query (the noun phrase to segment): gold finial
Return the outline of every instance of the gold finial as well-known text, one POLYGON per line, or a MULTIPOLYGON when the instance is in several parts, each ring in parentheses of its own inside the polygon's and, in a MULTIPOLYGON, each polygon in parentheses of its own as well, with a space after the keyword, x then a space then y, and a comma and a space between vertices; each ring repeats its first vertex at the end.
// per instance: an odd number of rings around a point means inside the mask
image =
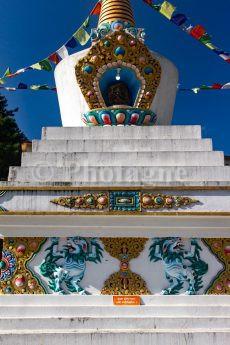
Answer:
POLYGON ((135 24, 133 15, 132 6, 131 8, 130 0, 102 0, 102 6, 98 25, 100 25, 103 23, 109 23, 117 20, 121 20, 125 22, 127 22, 133 25, 135 24))

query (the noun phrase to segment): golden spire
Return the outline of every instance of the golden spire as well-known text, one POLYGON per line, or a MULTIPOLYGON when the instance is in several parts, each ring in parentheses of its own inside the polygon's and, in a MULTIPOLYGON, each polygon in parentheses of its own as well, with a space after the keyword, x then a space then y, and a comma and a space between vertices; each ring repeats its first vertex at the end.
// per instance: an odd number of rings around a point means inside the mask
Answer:
POLYGON ((130 2, 130 0, 102 0, 102 6, 98 25, 100 25, 103 23, 110 23, 119 20, 126 22, 127 22, 133 25, 135 24, 133 14, 132 8, 130 2))

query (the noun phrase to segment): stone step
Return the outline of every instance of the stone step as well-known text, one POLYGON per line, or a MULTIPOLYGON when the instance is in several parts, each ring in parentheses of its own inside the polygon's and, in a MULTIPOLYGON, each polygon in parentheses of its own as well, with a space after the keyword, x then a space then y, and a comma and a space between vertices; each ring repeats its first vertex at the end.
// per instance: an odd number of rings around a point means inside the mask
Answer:
POLYGON ((194 305, 190 306, 188 305, 172 305, 174 306, 165 305, 130 307, 100 306, 64 306, 66 305, 58 306, 25 306, 2 306, 0 309, 0 321, 3 318, 16 318, 14 317, 22 318, 43 318, 44 316, 47 318, 56 318, 61 317, 80 318, 95 317, 100 318, 102 317, 107 318, 112 317, 116 318, 125 317, 150 317, 154 318, 163 317, 173 318, 177 317, 181 317, 185 318, 190 317, 199 318, 197 317, 215 318, 219 317, 230 318, 230 306, 224 306, 222 305, 218 306, 208 305, 204 306, 194 305))
POLYGON ((138 139, 134 138, 134 139, 91 139, 59 140, 33 140, 32 147, 32 152, 136 152, 169 151, 212 151, 212 139, 138 139))
POLYGON ((201 139, 201 126, 148 126, 144 127, 132 126, 107 126, 105 127, 47 127, 43 128, 42 133, 42 139, 48 140, 49 139, 63 140, 90 139, 133 139, 131 140, 138 139, 201 139))
POLYGON ((29 317, 20 316, 16 317, 0 317, 0 332, 4 331, 30 329, 36 330, 49 329, 57 330, 60 329, 79 330, 83 329, 85 330, 94 329, 107 330, 122 329, 133 330, 140 329, 145 330, 152 329, 156 330, 179 329, 195 329, 200 328, 209 330, 211 328, 218 330, 229 328, 230 330, 230 316, 224 317, 217 316, 213 317, 205 317, 186 315, 188 316, 180 316, 174 315, 174 317, 162 316, 141 316, 135 316, 110 316, 104 317, 103 315, 91 316, 80 316, 64 317, 60 316, 54 317, 49 317, 45 316, 41 317, 37 317, 33 316, 29 317))
POLYGON ((228 328, 220 331, 214 328, 207 330, 201 328, 197 330, 169 329, 167 331, 150 329, 146 330, 138 329, 130 331, 129 329, 123 330, 101 330, 97 329, 87 330, 52 330, 46 329, 38 331, 34 330, 23 330, 0 331, 0 344, 3 345, 62 345, 66 344, 71 345, 116 345, 120 344, 131 345, 139 345, 143 344, 147 345, 151 345, 155 344, 160 345, 199 345, 203 344, 214 345, 229 345, 229 340, 230 332, 228 328))
POLYGON ((230 166, 194 167, 188 166, 178 167, 160 166, 156 167, 150 166, 141 167, 127 166, 114 166, 100 167, 96 166, 86 167, 73 165, 72 167, 58 167, 50 166, 48 162, 42 165, 23 167, 10 167, 9 174, 9 181, 43 183, 47 182, 64 183, 62 182, 74 183, 81 185, 89 183, 99 186, 120 186, 129 184, 141 186, 154 185, 155 182, 181 182, 185 183, 190 182, 202 182, 200 181, 212 182, 219 181, 217 182, 230 181, 230 166))
POLYGON ((58 153, 54 152, 48 153, 43 153, 35 152, 22 154, 22 161, 21 165, 24 167, 31 166, 36 166, 39 164, 45 164, 57 167, 86 166, 95 166, 99 167, 116 166, 139 166, 143 167, 148 166, 224 166, 224 157, 223 152, 218 151, 202 152, 173 152, 166 151, 162 152, 117 152, 107 153, 109 152, 101 153, 97 152, 91 153, 86 152, 74 153, 58 153))

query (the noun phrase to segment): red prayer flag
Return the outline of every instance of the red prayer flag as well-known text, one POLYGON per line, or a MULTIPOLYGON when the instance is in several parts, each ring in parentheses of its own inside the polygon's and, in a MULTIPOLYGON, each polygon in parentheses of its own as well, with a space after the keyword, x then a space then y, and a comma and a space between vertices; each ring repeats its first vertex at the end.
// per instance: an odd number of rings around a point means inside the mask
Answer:
POLYGON ((52 54, 48 57, 48 60, 53 62, 53 63, 57 65, 58 64, 60 60, 58 55, 56 52, 52 54))
POLYGON ((101 4, 99 1, 95 6, 91 13, 89 14, 92 15, 100 15, 101 9, 101 4))
POLYGON ((196 26, 191 30, 190 35, 191 35, 197 39, 199 39, 205 34, 206 30, 203 26, 199 25, 196 26))
POLYGON ((212 89, 221 89, 223 85, 218 83, 216 83, 212 85, 212 89))
POLYGON ((149 5, 152 5, 152 0, 142 0, 149 5))

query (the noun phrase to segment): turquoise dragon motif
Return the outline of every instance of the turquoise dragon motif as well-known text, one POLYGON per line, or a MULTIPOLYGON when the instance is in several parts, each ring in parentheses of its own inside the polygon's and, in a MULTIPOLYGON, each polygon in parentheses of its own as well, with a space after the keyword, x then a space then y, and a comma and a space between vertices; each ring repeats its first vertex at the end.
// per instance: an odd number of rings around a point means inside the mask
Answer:
POLYGON ((84 290, 79 284, 83 278, 85 273, 87 260, 96 263, 100 263, 103 256, 103 250, 97 240, 93 238, 71 237, 67 238, 66 244, 62 246, 59 245, 59 239, 55 237, 51 239, 51 245, 46 250, 48 253, 40 267, 40 272, 44 277, 48 277, 49 279, 48 285, 50 289, 59 294, 76 293, 81 295, 86 294, 84 290))
POLYGON ((152 244, 149 249, 149 253, 150 261, 156 262, 162 259, 166 278, 170 285, 166 288, 162 290, 161 294, 165 295, 174 294, 179 294, 183 288, 185 283, 187 284, 187 288, 185 294, 190 295, 196 294, 203 286, 202 277, 208 270, 208 264, 200 259, 200 253, 202 249, 198 243, 198 240, 194 239, 190 239, 190 251, 186 251, 181 238, 177 237, 173 238, 154 238, 152 244))

